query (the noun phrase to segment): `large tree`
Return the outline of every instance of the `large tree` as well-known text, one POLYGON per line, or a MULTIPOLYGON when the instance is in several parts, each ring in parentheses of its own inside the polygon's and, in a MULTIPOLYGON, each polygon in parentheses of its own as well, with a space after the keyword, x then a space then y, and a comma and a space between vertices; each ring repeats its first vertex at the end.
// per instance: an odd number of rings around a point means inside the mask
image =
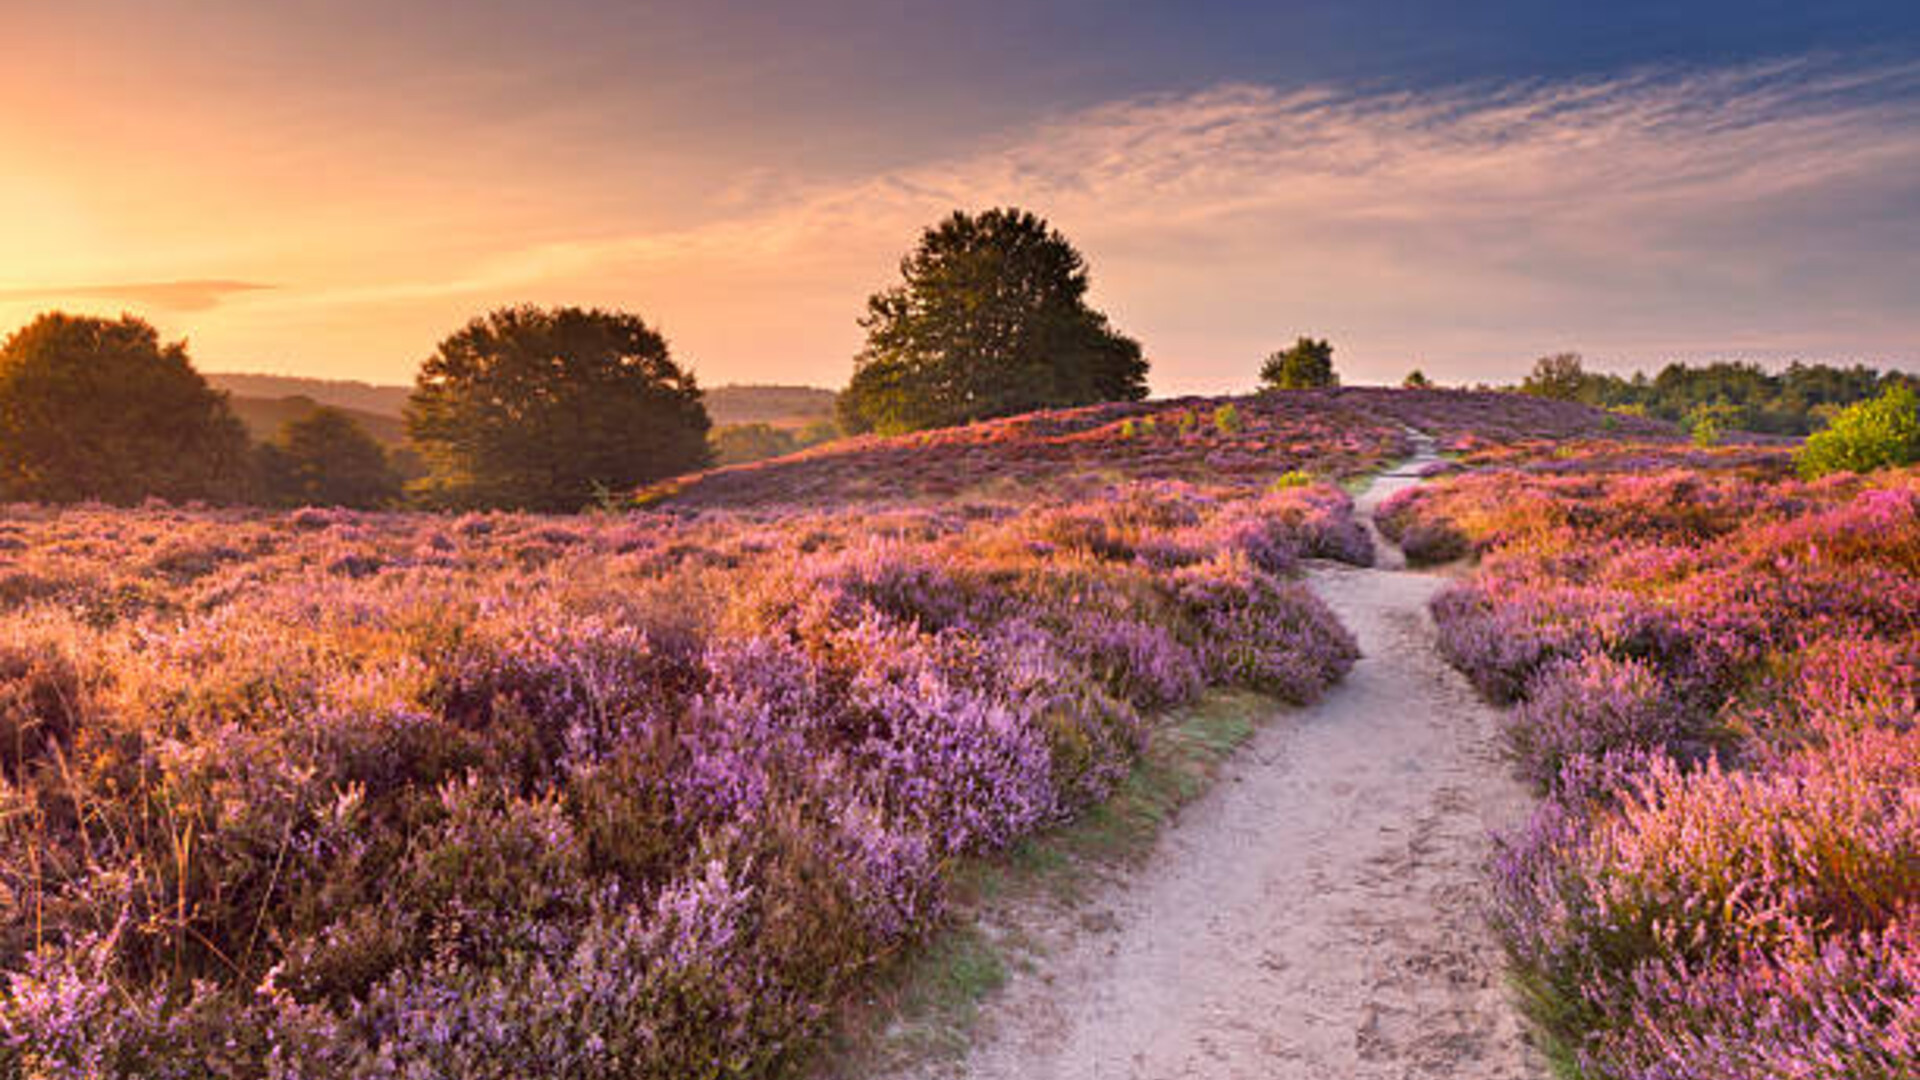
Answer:
POLYGON ((418 488, 432 504, 459 507, 509 507, 568 512, 582 509, 604 490, 621 490, 701 467, 709 461, 707 438, 710 423, 693 375, 674 364, 664 339, 635 315, 608 311, 524 306, 498 309, 447 338, 421 368, 405 413, 410 437, 428 469, 418 488))
POLYGON ((1085 302, 1089 283, 1084 257, 1057 231, 1029 212, 996 208, 976 215, 957 212, 923 234, 917 248, 901 262, 902 283, 872 296, 861 324, 868 334, 853 377, 838 406, 842 425, 851 431, 895 432, 952 425, 1039 409, 1145 398, 1147 365, 1137 342, 1113 330, 1106 317, 1085 302))
POLYGON ((191 366, 184 343, 162 344, 153 326, 131 315, 112 320, 50 312, 12 334, 0 348, 0 498, 59 502, 93 499, 125 504, 147 497, 228 500, 244 496, 249 447, 244 429, 226 402, 191 366))
POLYGON ((274 439, 259 447, 261 492, 268 501, 287 506, 342 506, 360 508, 380 508, 395 502, 401 494, 401 480, 384 448, 343 410, 324 406, 284 424, 274 439))

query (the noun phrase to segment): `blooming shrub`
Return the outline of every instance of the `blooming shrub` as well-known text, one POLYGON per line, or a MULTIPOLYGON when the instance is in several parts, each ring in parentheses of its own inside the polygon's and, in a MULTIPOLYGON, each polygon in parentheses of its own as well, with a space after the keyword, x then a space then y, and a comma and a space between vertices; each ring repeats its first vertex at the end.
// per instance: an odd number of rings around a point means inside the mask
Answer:
POLYGON ((1527 827, 1503 838, 1495 865, 1496 917, 1527 1007, 1568 1075, 1626 1080, 1909 1077, 1920 1052, 1920 725, 1920 472, 1794 481, 1780 451, 1610 447, 1565 466, 1530 456, 1508 457, 1396 501, 1397 529, 1452 528, 1482 554, 1475 577, 1435 598, 1444 655, 1494 701, 1517 702, 1506 723, 1521 768, 1549 795, 1527 827))
POLYGON ((5 509, 0 546, 0 1076, 744 1076, 770 1073, 802 1048, 851 981, 939 914, 943 869, 954 857, 1003 845, 1106 794, 1151 736, 1150 714, 1230 684, 1307 702, 1345 674, 1356 653, 1351 637, 1290 574, 1305 557, 1371 558, 1344 494, 1320 485, 1266 493, 1230 462, 1223 484, 1131 483, 1069 502, 692 512, 552 519, 500 514, 459 517, 307 510, 281 515, 146 508, 5 509))
POLYGON ((1839 471, 1867 472, 1887 466, 1904 466, 1920 460, 1920 398, 1911 387, 1896 384, 1888 387, 1878 398, 1851 405, 1832 418, 1827 428, 1811 435, 1795 458, 1802 475, 1812 479, 1839 471))

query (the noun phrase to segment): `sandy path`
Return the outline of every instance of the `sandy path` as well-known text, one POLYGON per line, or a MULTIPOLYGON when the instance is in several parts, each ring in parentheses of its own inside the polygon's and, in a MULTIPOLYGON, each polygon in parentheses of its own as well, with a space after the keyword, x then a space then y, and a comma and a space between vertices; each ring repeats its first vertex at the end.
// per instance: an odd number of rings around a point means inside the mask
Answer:
MULTIPOLYGON (((1012 1080, 1227 1078, 1525 1078, 1545 1076, 1521 1038, 1480 913, 1487 830, 1523 815, 1528 797, 1497 756, 1493 714, 1435 654, 1426 602, 1441 580, 1424 574, 1327 566, 1311 571, 1311 584, 1357 635, 1366 656, 1323 702, 1270 723, 1234 757, 1216 788, 1182 813, 1142 872, 1101 888, 1089 907, 1058 927, 1020 928, 1042 942, 1032 969, 1016 976, 985 1010, 981 1035, 968 1058, 932 1074, 1012 1080)), ((1359 500, 1363 513, 1410 482, 1427 455, 1378 480, 1359 500)))

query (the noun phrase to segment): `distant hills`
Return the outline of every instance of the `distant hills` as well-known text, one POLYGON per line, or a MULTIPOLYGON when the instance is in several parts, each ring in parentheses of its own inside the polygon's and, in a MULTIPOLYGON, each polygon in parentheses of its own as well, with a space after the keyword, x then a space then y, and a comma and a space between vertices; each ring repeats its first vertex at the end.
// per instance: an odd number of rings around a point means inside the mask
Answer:
MULTIPOLYGON (((287 423, 305 417, 321 406, 322 402, 308 395, 299 394, 282 397, 259 397, 231 393, 229 400, 234 412, 246 427, 250 436, 257 441, 267 441, 287 423)), ((334 408, 340 409, 376 440, 391 448, 402 446, 405 442, 404 422, 398 414, 381 413, 334 404, 334 408)))
POLYGON ((833 391, 813 387, 790 385, 727 385, 705 390, 705 404, 715 426, 751 423, 766 423, 778 426, 800 426, 833 416, 837 394, 833 391))
MULTIPOLYGON (((322 404, 345 410, 378 440, 395 445, 405 440, 401 413, 412 388, 407 386, 250 373, 210 373, 205 376, 213 387, 230 393, 234 409, 256 439, 271 437, 286 421, 301 417, 322 404)), ((705 390, 707 410, 716 427, 761 422, 780 427, 798 427, 832 416, 836 393, 821 388, 789 385, 727 385, 705 390)))
POLYGON ((205 377, 214 388, 228 392, 236 398, 272 399, 306 398, 317 404, 398 418, 411 391, 410 386, 370 384, 365 382, 260 374, 208 373, 205 377))

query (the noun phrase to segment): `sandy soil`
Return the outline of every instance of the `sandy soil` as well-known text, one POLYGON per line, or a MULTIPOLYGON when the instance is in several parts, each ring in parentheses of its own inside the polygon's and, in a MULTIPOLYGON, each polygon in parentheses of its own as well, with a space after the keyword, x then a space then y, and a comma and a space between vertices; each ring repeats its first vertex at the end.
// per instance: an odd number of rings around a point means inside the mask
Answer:
MULTIPOLYGON (((1425 604, 1442 579, 1392 568, 1365 570, 1328 566, 1311 571, 1311 584, 1358 636, 1366 656, 1321 704, 1278 717, 1237 754, 1214 789, 1184 812, 1141 872, 1101 887, 1071 918, 1038 916, 1018 934, 1039 943, 1032 963, 985 1006, 979 1037, 965 1061, 925 1067, 925 1075, 1017 1080, 1227 1078, 1532 1078, 1546 1075, 1521 1035, 1481 913, 1488 830, 1523 816, 1529 799, 1497 754, 1494 715, 1436 655, 1425 604)), ((1412 478, 1431 451, 1375 482, 1359 501, 1364 514, 1412 478)))

